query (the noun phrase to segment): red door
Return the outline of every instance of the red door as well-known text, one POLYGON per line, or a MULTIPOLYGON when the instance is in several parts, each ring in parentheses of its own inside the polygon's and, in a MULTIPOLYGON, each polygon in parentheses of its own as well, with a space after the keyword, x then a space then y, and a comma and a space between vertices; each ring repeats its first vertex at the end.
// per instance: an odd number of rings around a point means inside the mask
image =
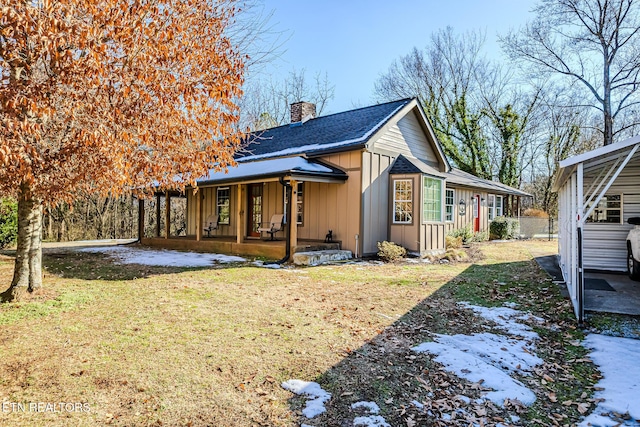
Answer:
POLYGON ((257 228, 261 227, 262 219, 262 204, 263 186, 260 182, 256 184, 249 184, 248 193, 248 214, 247 218, 248 222, 247 227, 247 237, 260 237, 260 233, 257 228))
POLYGON ((480 195, 475 195, 473 198, 473 206, 474 228, 474 232, 479 232, 480 230, 480 195))

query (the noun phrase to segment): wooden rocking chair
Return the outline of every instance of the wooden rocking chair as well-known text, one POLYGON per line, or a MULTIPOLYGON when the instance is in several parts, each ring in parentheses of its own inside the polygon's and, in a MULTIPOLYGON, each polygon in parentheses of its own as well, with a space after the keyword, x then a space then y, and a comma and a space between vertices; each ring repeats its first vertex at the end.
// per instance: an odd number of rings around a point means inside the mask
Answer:
POLYGON ((274 234, 278 232, 283 230, 283 224, 284 214, 276 214, 271 217, 269 227, 260 227, 257 231, 262 233, 263 232, 269 233, 271 237, 270 240, 274 241, 274 234))

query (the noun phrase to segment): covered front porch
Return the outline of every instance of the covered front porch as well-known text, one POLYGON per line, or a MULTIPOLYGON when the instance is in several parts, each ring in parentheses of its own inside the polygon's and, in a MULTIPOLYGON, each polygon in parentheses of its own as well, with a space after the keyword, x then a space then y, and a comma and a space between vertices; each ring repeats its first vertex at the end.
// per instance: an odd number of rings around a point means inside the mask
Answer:
POLYGON ((213 172, 197 181, 197 187, 187 189, 185 193, 170 192, 158 193, 154 201, 146 206, 151 212, 145 213, 145 203, 141 201, 140 206, 139 236, 142 244, 166 248, 266 257, 272 259, 281 259, 298 251, 308 250, 341 249, 340 237, 326 237, 339 229, 338 221, 330 215, 322 215, 321 209, 330 209, 330 204, 323 198, 336 192, 347 179, 346 173, 329 165, 299 157, 240 164, 226 172, 213 172), (177 198, 181 199, 184 206, 178 225, 175 217, 179 214, 171 207, 177 198), (275 218, 275 227, 270 227, 275 218))
MULTIPOLYGON (((195 236, 170 236, 169 238, 161 237, 154 237, 142 239, 141 243, 149 246, 180 250, 188 250, 202 252, 217 253, 261 257, 272 259, 282 259, 286 254, 286 239, 271 240, 253 239, 244 239, 239 243, 235 237, 228 237, 204 238, 200 240, 196 240, 195 236)), ((306 251, 340 249, 341 245, 340 241, 329 243, 313 240, 298 239, 295 246, 291 247, 291 253, 306 251)))

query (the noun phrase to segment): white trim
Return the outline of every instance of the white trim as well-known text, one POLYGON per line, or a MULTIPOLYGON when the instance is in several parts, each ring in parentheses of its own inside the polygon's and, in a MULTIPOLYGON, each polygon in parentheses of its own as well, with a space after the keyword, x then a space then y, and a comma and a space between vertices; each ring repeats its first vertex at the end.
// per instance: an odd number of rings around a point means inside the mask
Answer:
POLYGON ((222 225, 229 225, 231 217, 231 190, 229 186, 225 186, 221 187, 216 187, 216 213, 218 216, 218 223, 222 225), (228 203, 226 206, 228 210, 228 214, 226 222, 222 220, 222 216, 220 214, 220 208, 224 206, 220 204, 220 191, 225 191, 225 189, 228 193, 228 203))
POLYGON ((494 194, 488 194, 487 197, 488 217, 488 221, 490 222, 494 220, 496 216, 495 214, 496 202, 496 195, 494 194))
POLYGON ((413 218, 414 202, 415 196, 413 186, 413 179, 404 179, 393 179, 393 185, 392 192, 393 190, 392 207, 392 224, 413 224, 413 218), (409 220, 402 221, 400 220, 396 220, 396 203, 407 203, 407 202, 411 204, 411 211, 408 212, 409 220), (397 190, 396 189, 396 183, 400 182, 407 182, 411 185, 409 186, 410 198, 408 199, 396 199, 397 190))
POLYGON ((445 188, 444 220, 448 223, 453 223, 455 218, 455 208, 456 204, 455 189, 449 188, 445 188), (452 194, 451 201, 452 201, 451 205, 447 204, 447 192, 449 192, 449 190, 452 194), (451 220, 447 219, 447 209, 445 209, 449 206, 451 206, 451 220))
POLYGON ((559 163, 559 168, 564 168, 582 163, 592 159, 598 158, 614 152, 620 150, 633 146, 635 144, 640 144, 640 134, 623 141, 607 145, 582 154, 577 155, 561 161, 559 163))
POLYGON ((422 223, 441 223, 445 222, 443 219, 445 214, 444 210, 445 194, 444 188, 446 190, 445 181, 439 178, 428 175, 421 175, 421 186, 422 202, 420 207, 421 211, 422 219, 422 223), (426 199, 425 196, 425 179, 428 179, 440 182, 440 218, 436 220, 427 220, 425 216, 425 211, 424 207, 426 199))

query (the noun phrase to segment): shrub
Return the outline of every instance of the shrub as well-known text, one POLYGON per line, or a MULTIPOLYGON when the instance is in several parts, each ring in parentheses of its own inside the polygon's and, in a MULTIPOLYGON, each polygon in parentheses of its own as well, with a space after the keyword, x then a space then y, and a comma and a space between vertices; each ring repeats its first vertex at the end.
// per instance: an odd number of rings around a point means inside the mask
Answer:
POLYGON ((471 229, 470 225, 465 226, 467 227, 452 230, 448 235, 454 238, 461 238, 463 244, 466 244, 472 241, 474 234, 471 230, 471 229))
POLYGON ((484 231, 480 232, 475 232, 472 237, 471 242, 483 242, 488 240, 489 238, 488 232, 484 231))
POLYGON ((463 261, 468 260, 469 257, 465 251, 461 249, 448 249, 442 258, 447 260, 451 262, 463 261))
MULTIPOLYGON (((451 247, 458 248, 465 244, 476 242, 480 242, 488 240, 488 232, 475 232, 475 233, 471 231, 471 226, 467 225, 466 227, 459 229, 452 230, 446 237, 446 246, 447 248, 451 247), (461 239, 461 244, 458 246, 450 246, 448 238, 455 239, 461 239)), ((454 244, 454 241, 450 242, 454 244)))
POLYGON ((407 253, 406 249, 401 246, 397 245, 392 242, 384 241, 377 243, 378 249, 378 256, 383 260, 387 262, 391 262, 396 261, 405 257, 407 253))
POLYGON ((461 248, 463 244, 463 240, 461 236, 455 237, 450 235, 450 234, 446 236, 445 237, 445 248, 448 249, 456 249, 461 248))
POLYGON ((528 217, 547 218, 549 217, 548 213, 540 209, 532 208, 528 208, 521 214, 524 216, 528 217))
POLYGON ((17 203, 10 199, 0 199, 0 249, 1 249, 14 244, 16 240, 17 236, 18 221, 17 220, 17 203))
POLYGON ((519 230, 519 223, 517 219, 500 216, 494 219, 491 223, 490 228, 490 238, 493 239, 502 239, 500 240, 511 239, 517 237, 519 230))

